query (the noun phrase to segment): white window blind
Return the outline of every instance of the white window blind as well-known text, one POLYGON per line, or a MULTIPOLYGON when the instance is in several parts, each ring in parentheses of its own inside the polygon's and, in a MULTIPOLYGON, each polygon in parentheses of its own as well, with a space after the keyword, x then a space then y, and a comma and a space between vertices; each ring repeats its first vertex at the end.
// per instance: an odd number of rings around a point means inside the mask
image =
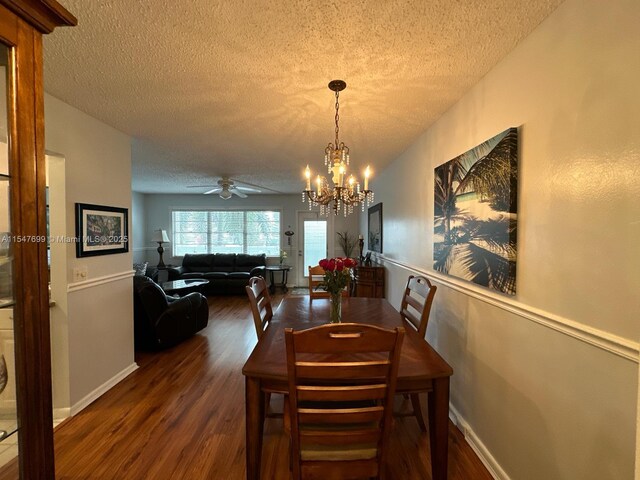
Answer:
POLYGON ((280 211, 252 210, 243 211, 227 210, 221 211, 217 210, 201 211, 175 210, 172 213, 173 239, 172 246, 173 256, 182 256, 186 253, 238 253, 257 254, 264 253, 268 256, 278 256, 280 251, 280 211))

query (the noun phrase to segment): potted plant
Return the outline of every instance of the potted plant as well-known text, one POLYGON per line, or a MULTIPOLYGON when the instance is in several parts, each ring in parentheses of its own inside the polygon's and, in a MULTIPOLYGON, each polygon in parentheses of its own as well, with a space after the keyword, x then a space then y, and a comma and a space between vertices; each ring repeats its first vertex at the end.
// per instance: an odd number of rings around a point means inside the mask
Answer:
POLYGON ((353 251, 355 248, 357 241, 356 237, 351 235, 347 230, 343 232, 337 232, 338 242, 344 253, 346 258, 353 258, 353 251))

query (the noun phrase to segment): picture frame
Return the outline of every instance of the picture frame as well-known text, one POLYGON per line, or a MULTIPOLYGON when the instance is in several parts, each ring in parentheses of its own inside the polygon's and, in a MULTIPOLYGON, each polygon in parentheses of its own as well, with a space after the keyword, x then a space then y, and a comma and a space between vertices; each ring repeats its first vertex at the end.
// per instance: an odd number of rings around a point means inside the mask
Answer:
POLYGON ((381 253, 383 252, 383 228, 382 207, 382 203, 373 206, 368 209, 368 249, 374 252, 381 253))
POLYGON ((82 203, 75 203, 76 221, 76 258, 123 253, 129 252, 128 225, 128 209, 124 208, 82 203))
POLYGON ((460 278, 507 295, 516 295, 518 195, 518 127, 511 127, 434 169, 434 200, 433 267, 435 271, 460 278))

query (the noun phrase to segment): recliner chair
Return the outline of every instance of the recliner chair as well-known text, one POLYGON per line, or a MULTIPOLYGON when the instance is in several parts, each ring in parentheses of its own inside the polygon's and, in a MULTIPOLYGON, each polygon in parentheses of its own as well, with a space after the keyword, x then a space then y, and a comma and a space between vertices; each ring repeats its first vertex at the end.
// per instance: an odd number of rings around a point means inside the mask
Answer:
POLYGON ((167 296, 160 286, 146 276, 136 275, 134 279, 134 323, 135 345, 137 349, 163 349, 174 345, 186 339, 207 326, 208 322, 208 305, 206 297, 199 293, 191 293, 181 298, 167 296))

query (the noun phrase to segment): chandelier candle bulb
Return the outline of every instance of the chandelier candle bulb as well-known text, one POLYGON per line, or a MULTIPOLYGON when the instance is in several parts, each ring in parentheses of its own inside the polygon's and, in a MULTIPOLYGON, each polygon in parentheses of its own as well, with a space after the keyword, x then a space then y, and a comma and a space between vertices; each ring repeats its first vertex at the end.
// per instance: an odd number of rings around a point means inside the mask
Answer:
POLYGON ((311 172, 309 166, 307 165, 305 170, 306 184, 306 188, 307 190, 311 190, 310 183, 311 172))

